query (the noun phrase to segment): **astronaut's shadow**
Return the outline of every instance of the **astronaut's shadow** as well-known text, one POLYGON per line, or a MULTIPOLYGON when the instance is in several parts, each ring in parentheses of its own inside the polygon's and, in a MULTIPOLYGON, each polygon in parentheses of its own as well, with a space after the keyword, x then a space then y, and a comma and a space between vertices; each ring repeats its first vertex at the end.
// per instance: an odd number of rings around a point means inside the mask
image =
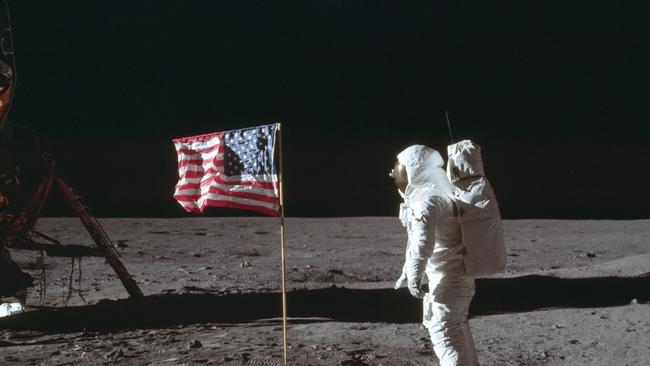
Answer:
POLYGON ((502 279, 476 279, 476 295, 470 309, 471 316, 476 316, 505 313, 522 312, 553 308, 591 308, 628 305, 634 300, 640 303, 650 302, 650 273, 635 277, 600 277, 571 279, 534 275, 502 279))
MULTIPOLYGON (((0 329, 35 330, 46 332, 108 331, 165 327, 201 323, 237 324, 257 322, 262 319, 278 318, 281 313, 281 296, 277 293, 231 294, 227 295, 202 294, 168 294, 147 296, 143 301, 123 300, 103 300, 96 304, 64 308, 35 310, 0 319, 0 329)), ((535 275, 514 278, 494 279, 477 279, 476 284, 476 294, 470 309, 470 315, 474 317, 495 314, 525 312, 551 308, 594 308, 629 304, 634 299, 641 303, 650 301, 650 276, 630 277, 607 277, 576 279, 566 279, 535 275)), ((322 321, 405 323, 416 323, 421 321, 421 301, 412 297, 406 289, 354 289, 331 287, 322 289, 300 290, 288 292, 288 314, 290 318, 311 322, 322 321)))

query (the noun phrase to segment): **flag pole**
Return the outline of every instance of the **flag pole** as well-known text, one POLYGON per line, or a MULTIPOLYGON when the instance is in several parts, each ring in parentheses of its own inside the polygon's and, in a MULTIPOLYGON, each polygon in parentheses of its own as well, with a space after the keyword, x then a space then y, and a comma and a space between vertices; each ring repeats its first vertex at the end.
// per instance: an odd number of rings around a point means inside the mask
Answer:
POLYGON ((284 363, 286 366, 288 357, 287 330, 287 312, 286 289, 285 272, 286 274, 285 265, 285 241, 284 218, 285 217, 284 210, 284 189, 283 162, 282 139, 281 123, 277 123, 279 154, 279 183, 280 205, 280 225, 281 247, 281 268, 282 274, 281 278, 282 284, 282 308, 283 330, 283 357, 284 363))

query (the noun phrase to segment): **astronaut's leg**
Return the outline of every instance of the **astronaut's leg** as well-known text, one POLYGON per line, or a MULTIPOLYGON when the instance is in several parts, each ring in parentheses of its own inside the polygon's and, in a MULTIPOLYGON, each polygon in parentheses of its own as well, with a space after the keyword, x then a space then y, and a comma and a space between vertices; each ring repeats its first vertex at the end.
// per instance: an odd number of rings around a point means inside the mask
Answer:
POLYGON ((463 323, 463 330, 465 338, 465 350, 467 355, 468 365, 474 365, 479 366, 478 357, 476 351, 472 334, 469 324, 469 322, 466 317, 463 323))
POLYGON ((478 361, 467 317, 470 303, 474 293, 473 279, 463 278, 441 286, 437 285, 436 295, 427 294, 424 300, 424 318, 423 323, 429 331, 434 350, 440 361, 440 366, 478 366, 478 361))

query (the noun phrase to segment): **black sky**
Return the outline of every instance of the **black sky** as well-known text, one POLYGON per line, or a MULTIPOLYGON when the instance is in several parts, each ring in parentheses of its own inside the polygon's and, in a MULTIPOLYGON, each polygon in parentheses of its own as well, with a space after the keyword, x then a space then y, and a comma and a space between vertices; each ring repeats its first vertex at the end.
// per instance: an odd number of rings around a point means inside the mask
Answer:
MULTIPOLYGON (((281 121, 284 125, 288 216, 395 215, 399 200, 387 175, 397 152, 412 143, 423 143, 444 151, 449 138, 441 113, 449 109, 455 138, 471 138, 483 146, 487 170, 506 218, 650 218, 648 186, 650 158, 646 125, 650 120, 650 5, 621 5, 610 1, 432 1, 420 2, 368 1, 116 1, 12 2, 19 82, 10 120, 31 127, 46 139, 57 160, 59 174, 84 196, 98 216, 186 216, 171 196, 178 175, 171 138, 281 121)), ((45 211, 50 215, 69 215, 56 199, 45 211)), ((244 212, 214 209, 209 215, 238 215, 244 212)))

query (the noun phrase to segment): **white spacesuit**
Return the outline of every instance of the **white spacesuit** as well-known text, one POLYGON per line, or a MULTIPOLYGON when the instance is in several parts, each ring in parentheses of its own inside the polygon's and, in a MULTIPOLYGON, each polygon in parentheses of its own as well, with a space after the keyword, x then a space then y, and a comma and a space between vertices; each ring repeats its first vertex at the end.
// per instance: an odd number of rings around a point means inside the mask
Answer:
POLYGON ((402 275, 396 284, 396 288, 400 287, 405 281, 412 295, 423 299, 424 309, 423 324, 428 329, 435 352, 442 366, 461 365, 479 365, 468 321, 469 306, 474 294, 474 279, 467 273, 464 263, 466 250, 463 244, 461 228, 458 217, 458 209, 453 199, 455 188, 449 181, 443 168, 444 162, 440 154, 431 148, 421 145, 412 145, 397 155, 398 162, 391 173, 404 200, 400 210, 400 218, 408 233, 408 242, 405 262, 402 275), (426 274, 429 284, 429 293, 425 293, 419 288, 426 274))

